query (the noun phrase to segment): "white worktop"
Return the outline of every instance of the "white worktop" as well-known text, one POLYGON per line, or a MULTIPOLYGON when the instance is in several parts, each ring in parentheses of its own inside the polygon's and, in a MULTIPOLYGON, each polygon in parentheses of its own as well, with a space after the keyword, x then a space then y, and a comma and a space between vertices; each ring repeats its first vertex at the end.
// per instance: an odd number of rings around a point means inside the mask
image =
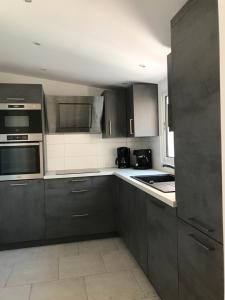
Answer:
POLYGON ((152 175, 165 174, 165 172, 159 171, 153 169, 149 170, 122 169, 114 168, 105 168, 103 169, 99 169, 99 172, 93 173, 66 174, 62 174, 58 175, 56 171, 50 171, 45 174, 44 179, 53 179, 77 177, 81 177, 100 176, 114 175, 120 178, 149 194, 163 202, 172 207, 177 207, 175 193, 164 193, 157 190, 132 178, 132 176, 148 175, 152 175))

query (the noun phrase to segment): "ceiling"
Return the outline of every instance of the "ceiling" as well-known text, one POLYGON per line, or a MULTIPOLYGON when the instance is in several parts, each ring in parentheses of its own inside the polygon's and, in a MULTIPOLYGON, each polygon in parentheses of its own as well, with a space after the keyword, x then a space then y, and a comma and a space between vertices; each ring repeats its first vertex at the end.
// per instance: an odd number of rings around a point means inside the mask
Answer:
POLYGON ((0 71, 40 77, 57 80, 102 86, 119 85, 134 82, 150 82, 157 83, 166 76, 166 57, 170 50, 170 20, 187 0, 62 0, 34 0, 30 3, 20 0, 0 0, 0 35, 1 39, 0 58, 0 71), (33 44, 40 43, 40 45, 33 44))

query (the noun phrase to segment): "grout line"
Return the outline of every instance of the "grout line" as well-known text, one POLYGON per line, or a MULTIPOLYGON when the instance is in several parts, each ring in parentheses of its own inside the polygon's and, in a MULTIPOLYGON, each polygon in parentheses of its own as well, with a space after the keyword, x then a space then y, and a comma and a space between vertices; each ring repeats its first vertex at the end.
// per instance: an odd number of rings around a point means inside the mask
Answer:
POLYGON ((31 283, 30 288, 28 300, 32 299, 31 298, 31 294, 33 286, 31 283))
POLYGON ((89 299, 87 285, 86 280, 84 275, 82 278, 83 279, 84 287, 86 294, 86 299, 88 300, 89 299))
POLYGON ((7 278, 5 282, 4 287, 7 287, 8 285, 9 278, 10 278, 14 270, 16 264, 15 262, 12 266, 7 278))

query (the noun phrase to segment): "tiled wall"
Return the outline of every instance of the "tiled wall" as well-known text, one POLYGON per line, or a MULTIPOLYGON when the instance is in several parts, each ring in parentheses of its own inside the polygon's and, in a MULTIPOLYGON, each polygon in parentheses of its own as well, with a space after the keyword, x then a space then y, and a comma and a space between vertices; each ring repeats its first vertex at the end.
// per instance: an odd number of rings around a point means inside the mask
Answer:
POLYGON ((149 147, 149 142, 143 138, 126 138, 104 139, 103 140, 100 134, 62 134, 58 135, 46 135, 46 167, 48 171, 53 170, 64 170, 86 168, 100 168, 115 167, 116 149, 119 147, 125 146, 132 149, 130 150, 149 147))

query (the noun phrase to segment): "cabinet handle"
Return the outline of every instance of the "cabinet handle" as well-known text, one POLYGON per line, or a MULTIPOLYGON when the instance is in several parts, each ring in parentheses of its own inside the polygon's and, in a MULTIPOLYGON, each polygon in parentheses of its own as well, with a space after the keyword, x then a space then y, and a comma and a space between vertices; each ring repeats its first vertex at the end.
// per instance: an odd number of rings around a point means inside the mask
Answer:
POLYGON ((189 218, 189 222, 190 221, 194 224, 201 230, 208 233, 210 232, 214 232, 214 229, 205 227, 206 226, 201 223, 201 222, 194 218, 189 218))
POLYGON ((208 246, 203 243, 193 234, 189 234, 189 235, 195 242, 195 243, 207 251, 214 251, 215 249, 214 247, 208 246))
POLYGON ((15 98, 11 97, 7 97, 6 100, 11 101, 23 101, 26 99, 24 98, 17 98, 13 97, 15 98))
POLYGON ((71 180, 71 182, 86 182, 88 180, 84 180, 74 179, 75 180, 71 180))
POLYGON ((10 186, 27 186, 29 184, 25 183, 13 183, 15 184, 10 184, 10 186))
POLYGON ((130 135, 133 135, 133 130, 132 125, 133 119, 129 119, 130 131, 130 135))
POLYGON ((83 193, 88 192, 88 190, 72 190, 71 193, 83 193))
POLYGON ((85 214, 76 214, 72 215, 72 218, 75 218, 86 217, 90 215, 87 213, 85 214))
POLYGON ((112 123, 113 122, 109 121, 109 134, 111 137, 112 133, 112 123))

